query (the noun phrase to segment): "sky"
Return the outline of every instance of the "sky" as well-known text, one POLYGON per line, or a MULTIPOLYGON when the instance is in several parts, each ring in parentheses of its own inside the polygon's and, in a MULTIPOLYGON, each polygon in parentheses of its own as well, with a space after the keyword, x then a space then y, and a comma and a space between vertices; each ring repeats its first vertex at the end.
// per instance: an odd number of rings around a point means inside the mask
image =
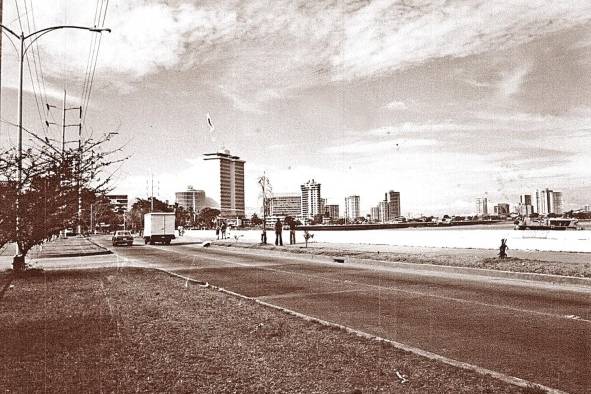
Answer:
MULTIPOLYGON (((489 203, 518 203, 519 195, 547 187, 562 192, 566 210, 591 204, 591 1, 411 1, 277 1, 18 0, 4 2, 4 24, 18 33, 63 24, 111 27, 112 33, 102 33, 95 68, 93 50, 100 35, 86 31, 70 30, 54 31, 40 38, 29 51, 30 74, 25 66, 24 124, 26 128, 54 136, 62 135, 58 126, 44 127, 41 120, 60 122, 59 108, 67 89, 67 106, 84 105, 84 135, 119 132, 113 143, 131 156, 115 173, 114 191, 145 198, 153 177, 156 196, 174 201, 174 193, 190 185, 214 195, 213 175, 206 170, 202 154, 225 148, 245 160, 246 211, 254 212, 259 203, 258 177, 266 173, 276 193, 299 192, 299 186, 312 178, 322 184, 322 196, 343 210, 345 195, 360 194, 362 214, 377 204, 388 190, 400 191, 402 214, 474 214, 476 198, 488 196, 489 203), (211 133, 207 123, 208 112, 216 129, 211 133), (43 103, 59 106, 47 113, 43 103)), ((2 53, 2 95, 0 145, 7 146, 16 142, 18 67, 15 49, 4 34, 2 53)), ((66 123, 76 123, 76 115, 72 110, 66 123)))

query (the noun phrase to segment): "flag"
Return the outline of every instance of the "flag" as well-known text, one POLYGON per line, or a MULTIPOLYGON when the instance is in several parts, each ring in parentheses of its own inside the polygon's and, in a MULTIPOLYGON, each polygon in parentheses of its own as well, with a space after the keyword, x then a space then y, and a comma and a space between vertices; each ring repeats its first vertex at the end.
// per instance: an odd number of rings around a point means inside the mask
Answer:
POLYGON ((207 115, 207 122, 210 129, 210 132, 213 132, 215 129, 211 120, 210 114, 208 112, 207 115))

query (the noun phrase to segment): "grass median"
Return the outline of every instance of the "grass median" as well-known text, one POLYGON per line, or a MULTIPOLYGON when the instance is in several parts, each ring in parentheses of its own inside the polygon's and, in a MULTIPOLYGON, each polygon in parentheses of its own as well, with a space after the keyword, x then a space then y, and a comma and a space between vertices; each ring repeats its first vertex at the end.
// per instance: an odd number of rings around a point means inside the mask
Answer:
MULTIPOLYGON (((416 247, 416 252, 377 252, 319 246, 307 248, 301 247, 278 247, 270 245, 252 244, 232 242, 215 242, 216 246, 255 249, 274 250, 303 255, 318 255, 339 258, 349 258, 419 264, 428 264, 457 267, 475 268, 523 273, 531 273, 566 276, 585 278, 591 278, 591 263, 587 262, 566 263, 559 261, 548 261, 524 258, 510 257, 503 259, 496 257, 487 257, 476 254, 462 254, 455 252, 452 247, 447 251, 423 253, 424 248, 416 247)), ((495 255, 496 251, 490 251, 491 256, 495 255)))
POLYGON ((340 330, 305 321, 278 311, 173 277, 158 271, 138 269, 99 269, 95 270, 35 271, 24 277, 13 277, 8 271, 0 274, 0 388, 6 392, 169 392, 182 393, 205 392, 421 392, 518 392, 527 391, 479 374, 432 361, 378 342, 358 337, 340 330))

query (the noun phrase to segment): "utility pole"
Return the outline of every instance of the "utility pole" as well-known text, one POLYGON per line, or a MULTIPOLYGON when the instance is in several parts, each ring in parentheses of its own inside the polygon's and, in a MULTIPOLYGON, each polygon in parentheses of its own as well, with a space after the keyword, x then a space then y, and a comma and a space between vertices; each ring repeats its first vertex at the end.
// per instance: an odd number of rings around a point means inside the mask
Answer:
POLYGON ((18 128, 19 132, 18 137, 18 181, 15 205, 16 213, 15 221, 16 247, 16 253, 13 262, 13 269, 19 271, 24 269, 25 263, 25 259, 21 248, 22 244, 21 229, 21 204, 20 200, 23 189, 22 174, 22 161, 23 157, 22 146, 22 135, 23 127, 22 122, 23 108, 22 104, 23 98, 23 69, 26 52, 34 42, 42 36, 52 31, 64 29, 72 29, 85 30, 96 33, 111 32, 109 28, 102 28, 66 25, 48 27, 25 35, 24 32, 18 34, 0 22, 0 28, 20 41, 20 50, 18 50, 19 66, 19 81, 18 104, 18 120, 19 118, 18 128), (25 46, 25 41, 31 38, 31 42, 25 46))
MULTIPOLYGON (((2 44, 3 36, 0 31, 0 93, 2 90, 1 91, 2 82, 2 44)), ((3 22, 3 0, 0 0, 0 26, 3 22)), ((0 95, 0 116, 1 114, 1 93, 0 95)))
MULTIPOLYGON (((82 218, 82 208, 81 185, 81 172, 82 150, 81 139, 82 117, 82 106, 76 107, 67 107, 67 92, 64 88, 64 94, 62 112, 62 162, 65 158, 66 132, 66 128, 71 127, 78 127, 78 150, 77 167, 76 171, 77 175, 77 182, 78 204, 77 219, 76 234, 80 235, 82 230, 81 226, 82 218), (66 124, 66 112, 70 110, 77 110, 79 113, 79 123, 73 124, 66 124)), ((47 103, 48 112, 52 106, 47 103)), ((49 127, 50 122, 46 121, 46 123, 49 127)))

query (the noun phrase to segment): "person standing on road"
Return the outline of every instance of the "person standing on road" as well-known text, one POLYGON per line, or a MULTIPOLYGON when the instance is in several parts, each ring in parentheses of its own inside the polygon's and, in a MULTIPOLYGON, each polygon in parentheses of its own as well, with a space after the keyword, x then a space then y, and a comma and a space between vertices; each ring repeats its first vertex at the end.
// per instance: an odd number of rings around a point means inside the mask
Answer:
POLYGON ((215 229, 216 236, 217 240, 219 240, 220 234, 220 227, 219 223, 217 223, 215 229))
POLYGON ((227 225, 225 221, 223 221, 221 227, 221 231, 222 239, 225 239, 226 237, 226 233, 227 225))
POLYGON ((275 232, 276 236, 275 243, 276 247, 278 245, 283 246, 282 239, 282 224, 279 218, 278 218, 275 224, 275 232))
POLYGON ((295 237, 296 229, 296 225, 295 220, 292 219, 289 224, 290 232, 290 245, 295 244, 296 242, 295 237))

